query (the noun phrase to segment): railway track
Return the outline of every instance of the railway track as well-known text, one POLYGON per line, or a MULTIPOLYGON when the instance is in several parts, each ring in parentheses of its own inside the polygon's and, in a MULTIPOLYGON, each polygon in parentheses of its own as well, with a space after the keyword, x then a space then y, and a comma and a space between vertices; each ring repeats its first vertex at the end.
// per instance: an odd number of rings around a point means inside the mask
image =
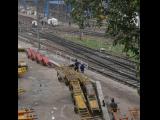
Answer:
POLYGON ((98 59, 98 60, 103 62, 103 64, 108 64, 109 66, 114 65, 115 65, 115 67, 122 69, 124 68, 128 70, 126 71, 122 70, 122 71, 127 72, 129 69, 132 72, 136 72, 135 69, 135 68, 134 64, 127 62, 129 61, 125 61, 122 59, 113 57, 110 55, 106 56, 108 55, 99 52, 95 50, 84 46, 70 41, 68 41, 62 38, 56 36, 52 34, 48 33, 44 32, 46 33, 40 33, 44 38, 45 36, 45 39, 49 38, 49 40, 50 40, 63 45, 66 45, 67 48, 72 49, 73 49, 74 52, 80 53, 85 55, 90 54, 92 55, 90 55, 92 59, 96 59, 94 58, 98 59), (76 52, 75 50, 76 48, 76 52))
MULTIPOLYGON (((87 49, 87 51, 93 54, 98 56, 99 57, 104 59, 108 59, 109 61, 109 59, 113 62, 121 66, 126 68, 127 69, 131 70, 131 71, 135 72, 135 66, 136 62, 131 61, 125 58, 124 58, 117 56, 104 52, 102 53, 97 50, 90 48, 84 46, 77 43, 73 44, 75 45, 75 44, 79 46, 77 47, 82 46, 81 50, 82 49, 87 49)), ((52 34, 55 32, 51 31, 48 31, 47 29, 47 35, 48 33, 52 34)), ((74 43, 69 41, 67 41, 72 44, 74 43)))
MULTIPOLYGON (((69 28, 69 27, 66 29, 61 28, 57 27, 53 27, 49 26, 49 28, 48 26, 49 30, 56 30, 61 32, 65 32, 72 33, 79 35, 80 33, 80 31, 76 28, 69 28)), ((96 36, 101 37, 105 37, 105 33, 93 31, 91 30, 84 29, 83 32, 84 35, 89 35, 94 36, 98 37, 96 36)))
POLYGON ((140 81, 135 77, 136 73, 131 72, 130 73, 128 68, 127 70, 122 68, 122 66, 119 67, 118 65, 105 58, 105 59, 102 58, 98 56, 98 54, 88 50, 87 48, 84 48, 84 46, 78 45, 74 43, 69 41, 65 41, 65 40, 53 35, 45 33, 40 33, 41 37, 45 38, 57 43, 58 44, 62 45, 68 48, 78 54, 80 54, 86 57, 88 60, 89 61, 96 64, 98 66, 100 66, 100 70, 101 69, 105 68, 105 70, 114 72, 116 74, 120 75, 129 79, 135 80, 136 81, 140 81))
MULTIPOLYGON (((118 64, 120 64, 120 60, 122 64, 121 65, 125 63, 127 68, 127 66, 134 68, 132 69, 135 69, 135 64, 137 63, 128 59, 128 58, 115 55, 111 54, 107 52, 103 53, 100 53, 96 50, 92 49, 90 50, 95 50, 93 51, 98 52, 99 56, 103 57, 107 57, 108 60, 110 57, 111 56, 113 57, 111 58, 118 59, 117 65, 118 64)), ((79 34, 79 30, 78 30, 75 28, 71 28, 69 27, 66 29, 61 28, 57 27, 46 26, 47 29, 45 31, 52 33, 56 32, 54 31, 63 32, 67 32, 73 34, 71 33, 79 34)), ((89 31, 91 30, 84 30, 84 34, 90 35, 89 34, 93 36, 99 36, 103 37, 102 36, 104 37, 104 33, 89 31)), ((30 22, 34 19, 31 17, 20 15, 18 16, 20 16, 19 18, 23 20, 20 20, 24 22, 26 19, 27 23, 32 23, 30 22)), ((29 26, 31 26, 30 24, 29 26)))
MULTIPOLYGON (((77 43, 74 44, 78 45, 79 46, 77 47, 82 46, 84 47, 80 49, 87 49, 87 51, 93 54, 93 53, 99 57, 104 59, 108 59, 109 61, 109 59, 113 62, 119 65, 120 66, 125 67, 125 68, 130 70, 134 72, 135 72, 135 68, 136 62, 130 60, 126 58, 117 56, 109 53, 108 52, 104 52, 102 53, 98 51, 100 50, 97 50, 90 48, 87 47, 77 43)), ((54 34, 57 32, 49 31, 49 33, 47 29, 47 32, 47 33, 54 34)), ((55 36, 57 36, 56 34, 55 36)), ((71 41, 70 43, 72 43, 71 41)))
MULTIPOLYGON (((97 57, 97 52, 96 54, 88 50, 87 52, 87 49, 85 47, 81 46, 78 45, 78 46, 74 43, 70 43, 70 41, 65 41, 65 40, 53 35, 51 35, 48 33, 40 33, 40 37, 42 37, 46 39, 50 40, 56 43, 66 47, 71 50, 77 53, 73 55, 75 56, 75 55, 80 57, 81 55, 81 58, 89 63, 89 69, 95 70, 96 71, 104 75, 108 76, 126 84, 133 87, 137 87, 136 88, 140 86, 140 84, 139 80, 135 78, 132 72, 134 71, 132 71, 129 73, 126 72, 125 74, 124 70, 128 67, 127 66, 126 64, 122 65, 122 62, 119 63, 121 66, 118 71, 116 68, 118 66, 113 67, 113 64, 118 63, 118 60, 115 60, 114 63, 110 64, 112 63, 102 61, 102 57, 101 59, 98 55, 97 57), (123 67, 123 71, 122 69, 123 67), (108 65, 109 64, 111 65, 108 65)), ((32 32, 32 34, 36 35, 36 33, 32 32)), ((129 72, 130 67, 128 66, 129 69, 128 70, 129 72)), ((110 60, 112 59, 111 57, 110 60)), ((133 69, 132 67, 131 69, 133 69)), ((106 58, 105 59, 106 61, 106 58)))

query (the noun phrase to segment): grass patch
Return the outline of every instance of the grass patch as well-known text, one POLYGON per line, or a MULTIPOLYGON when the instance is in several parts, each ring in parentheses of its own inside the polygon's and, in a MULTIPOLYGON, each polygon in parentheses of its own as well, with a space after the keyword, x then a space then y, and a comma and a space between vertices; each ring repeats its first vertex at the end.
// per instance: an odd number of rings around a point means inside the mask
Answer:
MULTIPOLYGON (((104 40, 97 38, 99 39, 97 39, 93 37, 85 36, 84 34, 83 39, 84 40, 80 40, 79 36, 77 35, 63 34, 65 35, 63 35, 65 39, 72 41, 76 43, 78 43, 87 47, 92 48, 98 50, 100 50, 100 48, 105 48, 106 50, 107 51, 111 53, 112 54, 120 56, 128 57, 125 52, 124 54, 122 51, 124 47, 123 45, 118 45, 114 46, 113 47, 112 42, 108 41, 103 39, 104 40)), ((130 56, 133 56, 133 53, 132 52, 128 52, 129 57, 130 56)), ((134 57, 131 57, 130 60, 136 61, 134 57)))

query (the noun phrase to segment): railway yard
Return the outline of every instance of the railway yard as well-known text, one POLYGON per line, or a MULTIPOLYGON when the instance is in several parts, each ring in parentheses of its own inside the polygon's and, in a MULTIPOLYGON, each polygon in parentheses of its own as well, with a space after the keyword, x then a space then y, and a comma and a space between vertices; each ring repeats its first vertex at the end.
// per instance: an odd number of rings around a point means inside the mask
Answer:
MULTIPOLYGON (((34 119, 43 120, 140 120, 140 96, 137 91, 140 87, 140 79, 136 77, 136 67, 135 69, 136 62, 127 59, 127 58, 114 55, 108 52, 101 52, 95 49, 89 48, 83 45, 65 39, 65 37, 61 37, 61 34, 67 33, 68 34, 74 33, 75 34, 79 34, 78 28, 65 25, 64 23, 58 26, 53 27, 45 25, 45 27, 39 26, 39 40, 37 40, 37 29, 32 27, 31 23, 34 17, 19 13, 18 18, 19 25, 18 32, 18 103, 18 120, 36 120, 34 119), (83 74, 72 69, 75 62, 75 58, 86 66, 83 74), (113 97, 118 106, 115 112, 110 106, 113 97)), ((88 29, 84 30, 84 35, 88 35, 94 37, 104 37, 104 33, 96 30, 92 31, 88 29)))

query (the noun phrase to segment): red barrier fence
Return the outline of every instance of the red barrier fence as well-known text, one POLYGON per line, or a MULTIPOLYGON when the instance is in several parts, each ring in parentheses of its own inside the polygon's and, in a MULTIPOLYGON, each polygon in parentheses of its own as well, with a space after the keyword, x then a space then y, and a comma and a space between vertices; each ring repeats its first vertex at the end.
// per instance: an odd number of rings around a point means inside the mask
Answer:
POLYGON ((49 62, 49 58, 43 55, 37 51, 34 50, 30 48, 26 50, 28 58, 34 60, 38 63, 40 63, 46 66, 51 66, 51 63, 49 62))

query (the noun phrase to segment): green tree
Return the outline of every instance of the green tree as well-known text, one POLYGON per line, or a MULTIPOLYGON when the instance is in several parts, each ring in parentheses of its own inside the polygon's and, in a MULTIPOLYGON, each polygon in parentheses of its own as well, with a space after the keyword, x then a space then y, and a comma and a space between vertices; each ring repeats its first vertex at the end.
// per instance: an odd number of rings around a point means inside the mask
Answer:
POLYGON ((73 6, 71 13, 72 19, 73 19, 76 24, 77 22, 78 27, 79 25, 80 33, 80 39, 82 39, 83 32, 84 26, 84 24, 86 17, 84 13, 85 9, 87 5, 85 4, 83 3, 85 3, 84 0, 66 0, 64 1, 68 4, 71 4, 72 8, 73 6))
POLYGON ((138 61, 137 66, 137 71, 139 74, 140 68, 140 62, 139 64, 140 56, 140 27, 135 24, 139 21, 137 21, 137 16, 139 16, 140 10, 140 1, 138 0, 110 0, 109 5, 109 11, 108 18, 107 22, 108 22, 107 26, 107 30, 106 32, 110 34, 110 35, 114 37, 114 45, 120 44, 124 45, 123 53, 124 52, 129 53, 127 52, 132 52, 137 61, 138 61))
POLYGON ((102 24, 100 24, 103 18, 104 19, 103 17, 104 11, 102 4, 103 3, 99 0, 65 0, 66 5, 67 4, 71 4, 72 8, 71 14, 72 18, 77 25, 79 26, 80 32, 80 39, 82 39, 83 30, 85 27, 85 22, 88 21, 89 17, 85 14, 85 11, 89 10, 87 9, 93 10, 89 12, 91 13, 93 18, 97 18, 97 20, 100 26, 102 24))
MULTIPOLYGON (((137 70, 139 73, 140 69, 139 63, 140 57, 140 27, 136 26, 137 18, 136 20, 137 15, 140 16, 140 0, 109 0, 109 11, 107 17, 107 26, 106 33, 114 37, 111 38, 114 38, 114 42, 113 45, 115 45, 119 44, 124 45, 124 46, 123 52, 130 53, 128 52, 132 52, 134 57, 135 57, 138 62, 137 63, 137 70)), ((85 28, 85 21, 88 19, 86 15, 85 17, 84 11, 88 9, 89 8, 93 18, 96 18, 97 20, 98 25, 101 26, 101 22, 106 18, 104 6, 102 4, 102 0, 65 0, 65 2, 71 4, 72 8, 73 8, 71 14, 73 19, 75 23, 77 23, 81 31, 82 30, 85 28)), ((81 34, 80 37, 81 39, 81 34)))

